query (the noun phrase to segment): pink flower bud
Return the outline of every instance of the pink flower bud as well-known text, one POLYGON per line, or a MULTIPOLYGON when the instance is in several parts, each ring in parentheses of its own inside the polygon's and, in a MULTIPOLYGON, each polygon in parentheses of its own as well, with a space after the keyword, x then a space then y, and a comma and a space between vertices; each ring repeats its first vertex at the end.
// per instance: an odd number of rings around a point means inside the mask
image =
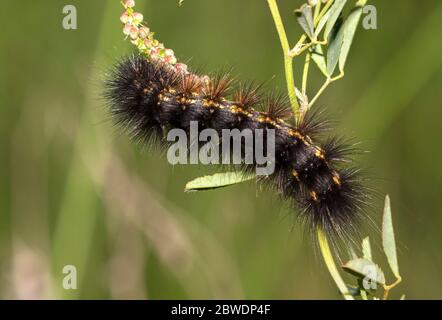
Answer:
POLYGON ((156 47, 152 47, 151 49, 150 47, 149 54, 149 55, 153 57, 154 58, 156 58, 159 52, 159 49, 156 47))
POLYGON ((130 34, 129 32, 130 37, 132 40, 136 40, 138 37, 138 28, 134 26, 132 26, 130 30, 130 34))
POLYGON ((125 35, 129 35, 131 31, 132 27, 133 26, 129 23, 126 23, 123 29, 123 32, 125 35))
POLYGON ((145 27, 146 26, 141 26, 139 29, 139 37, 142 39, 146 39, 148 36, 150 31, 149 28, 145 27))
POLYGON ((165 55, 168 56, 174 56, 174 51, 171 49, 166 49, 165 51, 165 55))
POLYGON ((174 66, 177 71, 181 72, 186 73, 188 72, 188 68, 187 65, 186 65, 182 63, 179 63, 174 66))
POLYGON ((129 16, 126 10, 120 17, 120 21, 124 24, 126 24, 129 20, 129 16))
POLYGON ((133 23, 137 25, 143 21, 143 15, 141 13, 135 12, 132 15, 133 19, 133 23))
POLYGON ((152 47, 152 43, 150 39, 146 38, 145 40, 144 38, 144 45, 148 48, 152 47))
POLYGON ((131 8, 135 6, 135 1, 133 0, 125 0, 124 2, 124 6, 127 8, 131 8))
POLYGON ((172 64, 170 65, 176 64, 177 60, 174 56, 166 56, 164 59, 167 64, 172 64))

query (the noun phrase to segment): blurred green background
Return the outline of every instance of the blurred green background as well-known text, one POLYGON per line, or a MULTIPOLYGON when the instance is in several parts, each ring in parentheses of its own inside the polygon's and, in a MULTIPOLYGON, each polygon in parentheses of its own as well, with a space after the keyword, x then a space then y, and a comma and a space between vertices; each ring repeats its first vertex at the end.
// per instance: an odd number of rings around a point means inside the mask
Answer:
MULTIPOLYGON (((273 195, 265 193, 252 183, 210 192, 186 194, 182 190, 188 180, 206 173, 215 172, 216 168, 197 166, 170 166, 162 156, 133 144, 111 125, 100 93, 102 79, 107 69, 120 57, 132 51, 132 46, 123 37, 119 17, 123 10, 118 1, 4 1, 0 15, 2 23, 0 63, 0 298, 237 298, 264 299, 341 298, 309 236, 294 222, 293 213, 273 195), (64 30, 62 8, 67 4, 75 5, 78 11, 78 30, 64 30), (63 268, 66 264, 77 267, 78 290, 62 290, 63 268)), ((319 102, 337 121, 337 131, 361 141, 363 148, 372 151, 361 158, 361 163, 373 176, 380 195, 373 203, 373 217, 379 226, 384 194, 391 194, 401 272, 405 281, 391 294, 397 298, 404 292, 409 299, 442 298, 442 179, 441 158, 442 44, 439 33, 442 27, 442 3, 437 0, 373 1, 378 11, 378 30, 359 29, 348 61, 346 77, 329 88, 319 102)), ((265 0, 186 0, 180 8, 177 0, 137 0, 137 7, 158 38, 174 50, 179 58, 206 72, 232 66, 239 79, 265 81, 267 87, 285 90, 281 49, 265 0)), ((280 0, 279 4, 291 44, 297 40, 301 31, 291 12, 302 3, 295 0, 280 0)), ((376 258, 393 281, 381 251, 379 232, 370 232, 376 258)), ((319 87, 322 80, 318 72, 312 79, 313 88, 319 87)), ((302 63, 298 60, 294 66, 298 83, 302 63)))

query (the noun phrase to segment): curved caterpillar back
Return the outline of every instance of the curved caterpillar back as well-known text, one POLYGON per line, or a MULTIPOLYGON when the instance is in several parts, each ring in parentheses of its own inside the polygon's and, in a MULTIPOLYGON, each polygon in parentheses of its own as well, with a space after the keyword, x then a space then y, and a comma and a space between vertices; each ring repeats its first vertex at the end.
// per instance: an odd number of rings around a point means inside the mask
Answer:
MULTIPOLYGON (((189 132, 190 121, 198 121, 200 131, 206 128, 212 128, 219 132, 223 129, 275 129, 275 172, 264 179, 287 199, 293 200, 299 214, 313 229, 322 228, 333 238, 347 239, 357 233, 355 222, 363 217, 366 195, 365 188, 359 184, 358 169, 346 168, 344 159, 352 150, 336 138, 330 138, 324 143, 316 142, 318 134, 323 128, 323 122, 317 120, 317 114, 309 112, 296 124, 291 124, 286 120, 291 114, 284 99, 277 97, 262 98, 254 85, 242 85, 228 98, 228 93, 232 82, 228 76, 221 76, 210 79, 192 74, 176 73, 166 66, 157 64, 138 56, 124 59, 115 67, 105 85, 105 96, 109 103, 111 113, 132 138, 143 143, 163 143, 168 130, 174 128, 179 128, 189 132), (267 111, 256 111, 256 107, 262 105, 267 106, 267 111)), ((245 165, 245 171, 254 166, 245 165)))

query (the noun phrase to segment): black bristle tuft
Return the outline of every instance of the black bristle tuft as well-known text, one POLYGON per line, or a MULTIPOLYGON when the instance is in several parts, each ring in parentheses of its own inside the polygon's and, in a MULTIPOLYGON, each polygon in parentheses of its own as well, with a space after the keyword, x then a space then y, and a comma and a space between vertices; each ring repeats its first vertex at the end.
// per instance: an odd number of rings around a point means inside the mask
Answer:
POLYGON ((266 97, 264 102, 264 106, 265 112, 270 118, 275 119, 280 119, 284 120, 292 116, 292 112, 289 101, 288 97, 286 95, 273 93, 266 97))
POLYGON ((323 151, 324 149, 325 156, 328 161, 347 162, 351 162, 351 158, 358 153, 358 149, 356 148, 356 144, 352 143, 351 142, 339 137, 330 137, 322 146, 323 151))
POLYGON ((178 84, 178 91, 183 95, 186 97, 191 97, 194 95, 198 94, 198 92, 200 92, 202 86, 202 82, 200 78, 192 74, 185 74, 187 75, 182 75, 180 80, 178 84))
POLYGON ((233 101, 235 101, 238 106, 244 109, 255 107, 259 103, 261 99, 260 88, 261 90, 261 85, 256 85, 252 82, 247 84, 241 83, 239 85, 233 96, 233 101))
POLYGON ((207 78, 203 80, 202 88, 201 93, 204 98, 212 101, 221 102, 223 98, 224 98, 228 95, 230 90, 233 83, 233 79, 227 73, 222 75, 218 75, 212 78, 207 78))
POLYGON ((310 109, 300 116, 297 124, 297 128, 302 134, 313 138, 329 130, 331 126, 331 121, 324 119, 322 110, 314 109, 310 109))

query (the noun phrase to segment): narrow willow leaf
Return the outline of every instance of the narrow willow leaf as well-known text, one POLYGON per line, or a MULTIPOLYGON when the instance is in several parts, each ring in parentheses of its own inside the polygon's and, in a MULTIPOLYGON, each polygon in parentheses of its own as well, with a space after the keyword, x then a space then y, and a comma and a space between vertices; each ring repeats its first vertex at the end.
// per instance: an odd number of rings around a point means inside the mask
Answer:
POLYGON ((330 36, 330 40, 329 47, 327 53, 327 75, 332 76, 335 70, 338 63, 341 52, 342 45, 343 39, 343 28, 342 24, 338 21, 335 26, 330 36))
POLYGON ((391 269, 396 277, 398 278, 400 277, 397 256, 397 252, 394 232, 392 220, 390 200, 389 196, 387 194, 385 201, 384 211, 383 215, 382 234, 382 239, 384 251, 391 269))
POLYGON ((255 178, 255 174, 246 174, 242 172, 226 172, 224 173, 218 173, 213 175, 200 177, 193 180, 187 183, 185 187, 185 192, 195 191, 199 191, 206 190, 215 189, 232 185, 246 181, 251 180, 255 178))
POLYGON ((339 290, 346 300, 354 300, 353 296, 348 293, 348 288, 340 275, 333 258, 329 245, 326 234, 321 229, 317 229, 317 233, 319 246, 323 257, 327 267, 339 290))
POLYGON ((326 39, 327 40, 329 35, 338 19, 347 1, 348 0, 336 0, 329 10, 330 14, 330 15, 327 21, 326 28, 324 34, 324 39, 326 39))
POLYGON ((362 247, 363 257, 368 260, 371 261, 373 261, 372 256, 370 242, 369 237, 367 237, 363 239, 362 243, 362 247))
POLYGON ((321 32, 326 24, 330 16, 331 11, 329 10, 328 10, 321 19, 318 24, 316 28, 315 33, 316 37, 318 37, 321 32))
POLYGON ((312 59, 316 64, 320 70, 325 76, 329 76, 329 74, 327 72, 327 67, 325 57, 323 53, 323 51, 322 46, 318 45, 316 45, 311 55, 312 59))
POLYGON ((341 72, 343 72, 347 59, 354 37, 356 31, 362 14, 363 6, 358 3, 352 11, 345 22, 343 26, 343 39, 341 51, 339 61, 339 67, 341 72))
POLYGON ((314 29, 313 14, 312 7, 306 4, 305 4, 299 9, 295 10, 295 14, 298 22, 301 26, 307 35, 311 40, 316 40, 314 29))
POLYGON ((366 278, 381 285, 385 285, 385 278, 384 274, 378 265, 366 259, 359 258, 357 259, 351 260, 342 266, 345 271, 357 277, 362 278, 366 278))
POLYGON ((406 299, 406 295, 404 294, 403 294, 400 299, 401 300, 405 300, 406 299))

